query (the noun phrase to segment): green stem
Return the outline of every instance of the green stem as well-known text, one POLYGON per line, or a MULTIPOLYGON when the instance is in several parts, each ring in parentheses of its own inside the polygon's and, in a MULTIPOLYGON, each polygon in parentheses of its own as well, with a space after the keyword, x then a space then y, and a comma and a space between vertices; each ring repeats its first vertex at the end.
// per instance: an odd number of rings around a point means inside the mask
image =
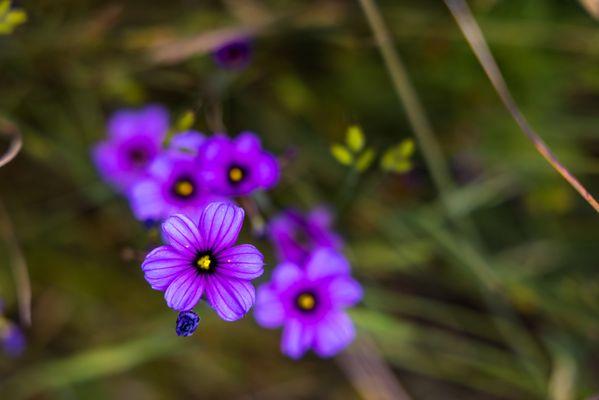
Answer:
MULTIPOLYGON (((434 133, 416 93, 411 83, 407 72, 393 44, 392 38, 374 1, 375 0, 359 0, 375 38, 397 94, 404 106, 407 117, 422 150, 423 156, 431 174, 434 183, 442 198, 446 199, 446 195, 453 187, 453 182, 448 172, 447 163, 442 153, 441 148, 435 137, 434 133)), ((443 203, 449 208, 448 202, 443 203)))

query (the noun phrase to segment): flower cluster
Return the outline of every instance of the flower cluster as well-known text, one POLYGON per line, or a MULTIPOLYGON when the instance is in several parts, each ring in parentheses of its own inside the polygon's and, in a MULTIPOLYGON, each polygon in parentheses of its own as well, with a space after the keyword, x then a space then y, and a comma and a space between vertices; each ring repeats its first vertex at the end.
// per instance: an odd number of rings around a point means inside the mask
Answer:
POLYGON ((337 251, 327 248, 319 248, 312 253, 305 265, 301 266, 291 262, 284 262, 278 265, 273 272, 272 280, 259 288, 255 316, 259 324, 266 328, 274 328, 283 326, 283 335, 281 345, 283 353, 293 358, 299 358, 311 347, 320 357, 331 357, 350 344, 355 335, 353 324, 343 309, 356 304, 362 297, 361 287, 350 275, 350 268, 346 259, 337 251))
POLYGON ((243 132, 234 139, 219 133, 208 138, 195 130, 185 130, 173 135, 165 146, 170 130, 168 112, 160 106, 152 105, 138 110, 122 110, 113 115, 108 124, 108 138, 94 147, 93 158, 102 177, 129 200, 133 213, 140 221, 152 223, 162 221, 163 240, 167 243, 149 253, 141 266, 145 277, 153 289, 164 291, 167 305, 180 313, 177 323, 177 335, 189 337, 198 326, 199 317, 191 311, 203 295, 223 320, 232 321, 242 318, 254 304, 255 290, 250 281, 263 273, 263 255, 250 244, 233 246, 243 225, 244 211, 235 205, 234 197, 251 195, 255 190, 272 188, 279 181, 279 166, 274 156, 264 150, 258 137, 253 132, 243 132))
POLYGON ((166 149, 163 145, 169 129, 169 115, 163 107, 152 105, 139 110, 123 110, 116 113, 108 122, 108 138, 96 146, 93 153, 95 163, 102 177, 128 198, 135 217, 142 221, 162 221, 174 214, 185 214, 193 220, 197 219, 202 208, 214 201, 227 202, 230 196, 248 195, 258 189, 269 189, 276 185, 279 178, 279 166, 274 156, 263 150, 259 139, 254 133, 244 132, 233 139, 221 134, 208 137, 199 132, 190 130, 173 135, 166 149))
POLYGON ((258 291, 255 315, 257 322, 265 328, 283 327, 283 335, 281 345, 282 352, 292 358, 299 358, 310 348, 321 357, 333 356, 346 347, 353 339, 355 335, 353 323, 344 310, 360 301, 362 294, 361 285, 351 277, 349 263, 340 251, 342 243, 338 235, 330 230, 331 216, 327 209, 319 207, 304 215, 294 210, 288 210, 272 220, 269 226, 269 236, 281 259, 281 263, 273 271, 271 281, 261 286, 258 291))
POLYGON ((176 325, 177 336, 191 336, 198 327, 200 318, 193 309, 203 298, 224 321, 235 321, 246 315, 256 301, 255 317, 258 323, 267 328, 283 327, 282 352, 293 358, 300 358, 309 348, 322 357, 333 356, 347 346, 355 336, 354 325, 345 310, 361 300, 362 288, 351 276, 349 263, 342 253, 342 239, 331 229, 332 216, 328 209, 319 207, 305 214, 290 208, 269 221, 267 233, 281 262, 272 272, 272 279, 260 287, 257 295, 252 281, 264 273, 264 258, 261 252, 251 244, 236 244, 246 212, 235 204, 235 198, 250 195, 257 190, 273 188, 280 179, 280 168, 274 156, 263 149, 259 139, 253 132, 243 132, 233 138, 218 133, 209 137, 188 128, 192 124, 177 123, 178 133, 173 134, 169 124, 168 114, 162 107, 153 105, 139 110, 118 111, 109 121, 107 139, 95 147, 93 155, 96 165, 104 179, 129 199, 134 216, 145 223, 161 222, 163 244, 149 252, 141 266, 145 279, 153 289, 163 292, 167 306, 179 312, 176 325))

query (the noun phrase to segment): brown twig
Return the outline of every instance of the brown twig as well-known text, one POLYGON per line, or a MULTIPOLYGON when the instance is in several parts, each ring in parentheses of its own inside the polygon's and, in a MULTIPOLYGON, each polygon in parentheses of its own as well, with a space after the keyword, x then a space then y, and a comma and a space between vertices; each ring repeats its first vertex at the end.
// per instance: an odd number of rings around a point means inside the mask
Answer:
POLYGON ((15 158, 18 154, 22 146, 22 137, 20 132, 18 128, 14 125, 3 119, 0 119, 0 135, 9 136, 11 141, 7 151, 0 157, 0 168, 7 164, 15 158))
POLYGON ((487 75, 501 100, 522 131, 534 145, 537 150, 545 159, 595 210, 599 213, 599 203, 567 168, 561 163, 542 139, 534 130, 523 115, 508 88, 504 78, 485 40, 482 32, 465 0, 443 0, 456 20, 458 25, 487 75))
POLYGON ((410 400, 411 398, 397 379, 383 358, 374 341, 365 334, 361 334, 349 348, 337 358, 338 363, 349 378, 352 384, 364 400, 410 400))
POLYGON ((588 11, 590 15, 596 19, 599 19, 599 0, 580 0, 581 5, 588 11))
POLYGON ((183 39, 174 39, 170 40, 165 43, 161 43, 155 48, 150 51, 150 60, 158 64, 175 64, 193 55, 198 55, 207 53, 212 51, 223 44, 236 38, 255 35, 258 29, 251 27, 239 27, 237 28, 225 28, 199 34, 195 36, 183 39))

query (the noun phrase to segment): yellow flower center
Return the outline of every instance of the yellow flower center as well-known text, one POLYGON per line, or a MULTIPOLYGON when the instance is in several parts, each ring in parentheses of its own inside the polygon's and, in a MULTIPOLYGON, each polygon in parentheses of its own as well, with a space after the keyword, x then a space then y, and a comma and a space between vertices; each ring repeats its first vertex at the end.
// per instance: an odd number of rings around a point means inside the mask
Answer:
POLYGON ((309 293, 304 293, 300 295, 299 295, 297 299, 297 304, 300 309, 307 311, 314 309, 316 302, 315 296, 309 293))
POLYGON ((197 265, 200 269, 208 271, 212 262, 212 261, 209 255, 204 255, 198 259, 196 263, 197 265))
POLYGON ((244 174, 242 170, 238 167, 232 167, 229 171, 229 179, 233 182, 238 182, 242 180, 244 176, 244 174))
POLYGON ((177 182, 175 186, 175 192, 179 195, 184 197, 188 197, 189 196, 193 193, 194 189, 194 187, 192 183, 186 180, 182 180, 178 182, 177 182))

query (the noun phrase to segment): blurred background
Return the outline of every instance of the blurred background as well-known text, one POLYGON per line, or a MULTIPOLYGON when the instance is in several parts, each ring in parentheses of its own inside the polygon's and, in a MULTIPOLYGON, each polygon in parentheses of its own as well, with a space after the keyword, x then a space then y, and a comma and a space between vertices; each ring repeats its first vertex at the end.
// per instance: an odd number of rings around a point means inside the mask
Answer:
MULTIPOLYGON (((32 0, 12 3, 27 14, 27 21, 0 37, 0 118, 22 132, 24 145, 18 157, 0 169, 0 292, 7 320, 22 325, 27 345, 19 356, 0 355, 0 397, 4 399, 151 399, 182 398, 297 399, 587 399, 599 392, 599 229, 597 215, 537 153, 503 107, 442 0, 377 1, 441 147, 455 189, 446 193, 450 211, 443 207, 417 141, 412 170, 400 173, 383 172, 376 159, 368 170, 358 172, 340 164, 330 153, 330 144, 343 141, 347 126, 358 123, 378 156, 413 134, 358 0, 172 0, 168 1, 32 0), (276 210, 291 206, 306 209, 325 202, 339 210, 335 228, 344 238, 355 276, 365 286, 365 299, 352 312, 359 338, 342 355, 326 361, 310 355, 299 361, 289 360, 279 352, 280 331, 262 330, 250 315, 237 323, 225 323, 206 307, 202 307, 200 328, 190 339, 174 335, 175 314, 143 279, 139 262, 158 239, 133 217, 126 201, 101 180, 90 159, 90 148, 105 136, 105 120, 114 110, 152 102, 168 106, 174 122, 189 109, 196 114, 195 127, 204 132, 253 130, 284 163, 282 182, 267 195, 276 210), (253 56, 244 70, 224 70, 214 63, 210 52, 231 32, 253 35, 253 56), (28 267, 32 293, 32 324, 28 328, 19 317, 20 270, 28 267)), ((580 2, 556 0, 471 0, 472 9, 523 112, 568 168, 595 194, 599 191, 599 24, 580 2)), ((268 272, 276 262, 270 244, 244 230, 243 242, 252 242, 265 253, 268 272)), ((9 142, 0 136, 2 152, 9 142)))

